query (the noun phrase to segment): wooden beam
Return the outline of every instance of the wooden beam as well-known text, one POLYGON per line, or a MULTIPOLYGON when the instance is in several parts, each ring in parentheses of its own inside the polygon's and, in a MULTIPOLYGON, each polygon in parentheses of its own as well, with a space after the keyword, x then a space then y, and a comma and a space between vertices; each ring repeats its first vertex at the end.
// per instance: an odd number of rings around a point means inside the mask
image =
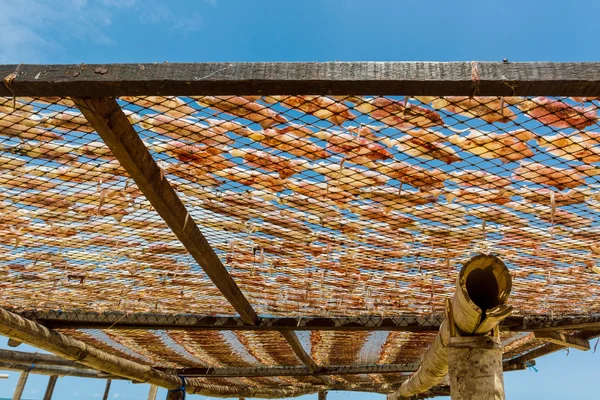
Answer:
POLYGON ((569 347, 574 348, 580 350, 586 351, 590 349, 590 344, 588 340, 571 335, 566 334, 563 332, 536 332, 535 335, 536 338, 541 340, 559 345, 563 347, 569 347))
POLYGON ((87 366, 110 374, 128 378, 134 380, 146 382, 171 389, 179 387, 180 381, 176 375, 165 373, 144 365, 115 356, 91 346, 73 338, 48 329, 40 324, 23 318, 0 307, 0 334, 10 337, 60 356, 80 363, 87 366))
POLYGON ((309 372, 313 373, 317 372, 320 368, 316 363, 305 350, 299 340, 297 336, 294 332, 290 331, 285 331, 280 333, 289 344, 293 351, 296 355, 307 368, 309 372))
POLYGON ((545 331, 568 330, 600 330, 600 315, 583 315, 555 317, 551 315, 546 316, 537 316, 512 318, 503 325, 511 331, 545 331))
POLYGON ((530 360, 530 361, 519 363, 511 363, 508 361, 504 361, 503 364, 503 371, 505 372, 523 370, 527 369, 529 367, 535 366, 536 364, 535 360, 530 360))
POLYGON ((475 93, 483 96, 536 95, 557 96, 600 96, 600 63, 564 63, 530 62, 523 63, 479 62, 340 62, 305 63, 278 62, 274 63, 193 63, 70 65, 0 65, 0 77, 5 79, 7 85, 0 85, 0 96, 62 96, 77 97, 137 95, 270 95, 333 94, 375 95, 468 96, 475 93))
MULTIPOLYGON (((334 331, 393 331, 416 332, 437 332, 444 318, 443 315, 424 316, 406 314, 394 317, 368 316, 355 317, 351 316, 329 317, 261 317, 257 325, 245 324, 240 317, 217 317, 198 314, 176 314, 137 312, 131 313, 117 312, 67 311, 50 310, 44 311, 34 310, 16 312, 25 318, 32 319, 52 329, 128 329, 159 330, 163 329, 176 330, 222 330, 309 331, 317 330, 334 331)), ((533 317, 508 316, 500 328, 503 331, 522 332, 568 330, 600 330, 600 316, 564 316, 541 315, 533 317)))
POLYGON ((108 377, 112 377, 115 379, 120 379, 120 378, 103 372, 88 368, 78 368, 56 365, 58 366, 46 365, 36 365, 32 368, 31 364, 15 362, 0 362, 0 369, 3 369, 15 371, 28 371, 35 374, 45 375, 70 376, 86 378, 94 378, 105 379, 108 377))
POLYGON ((133 179, 157 212, 165 221, 207 275, 231 304, 246 324, 256 325, 258 321, 257 315, 205 238, 157 164, 114 98, 73 98, 74 102, 107 145, 123 167, 133 179))
POLYGON ((53 311, 28 310, 17 313, 25 318, 33 319, 49 328, 56 329, 108 329, 179 330, 253 330, 276 331, 305 331, 320 330, 335 331, 339 330, 362 331, 394 331, 417 332, 437 332, 443 319, 442 315, 429 316, 405 315, 394 317, 367 316, 359 317, 301 317, 297 318, 281 317, 261 317, 257 325, 248 325, 238 317, 217 317, 195 314, 128 313, 121 312, 53 311))
POLYGON ((19 378, 17 384, 13 393, 12 400, 21 400, 21 397, 23 392, 29 375, 29 371, 22 371, 19 376, 19 378))
POLYGON ((49 378, 45 393, 43 399, 44 400, 51 400, 56 384, 58 377, 58 375, 51 375, 49 378))
POLYGON ((112 379, 107 379, 105 389, 103 395, 103 399, 101 400, 108 400, 108 398, 112 381, 112 379))
MULTIPOLYGON (((565 349, 565 347, 561 345, 553 343, 548 343, 538 348, 521 355, 510 360, 504 362, 506 366, 506 364, 518 364, 525 363, 529 361, 554 352, 565 349)), ((580 338, 587 340, 590 340, 596 337, 600 336, 600 331, 581 331, 572 335, 572 336, 580 338)))
POLYGON ((248 377, 279 377, 288 376, 292 377, 311 376, 357 375, 378 374, 393 374, 410 373, 415 372, 419 365, 410 363, 412 364, 381 364, 359 365, 347 365, 322 367, 313 372, 307 367, 294 366, 274 367, 255 367, 207 368, 185 368, 177 370, 177 374, 185 376, 208 378, 212 377, 217 378, 248 377))

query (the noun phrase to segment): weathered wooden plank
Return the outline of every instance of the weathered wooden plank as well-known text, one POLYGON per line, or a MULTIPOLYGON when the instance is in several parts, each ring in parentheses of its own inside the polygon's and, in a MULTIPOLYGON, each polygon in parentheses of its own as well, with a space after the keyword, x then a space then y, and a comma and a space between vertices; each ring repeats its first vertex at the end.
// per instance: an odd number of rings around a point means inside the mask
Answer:
POLYGON ((191 330, 253 330, 276 331, 296 330, 303 331, 317 330, 388 331, 425 332, 437 331, 443 319, 441 315, 424 317, 413 315, 383 318, 379 316, 363 317, 303 317, 293 318, 261 317, 257 325, 247 325, 238 317, 217 317, 195 314, 128 313, 116 312, 106 312, 102 313, 81 311, 48 311, 30 310, 17 313, 26 318, 33 319, 49 328, 58 329, 62 328, 79 329, 163 329, 176 330, 180 329, 191 330))
POLYGON ((564 332, 536 332, 535 337, 539 339, 565 347, 569 347, 574 348, 580 350, 586 351, 590 349, 590 344, 588 340, 572 335, 565 334, 564 332))
POLYGON ((416 371, 418 364, 373 364, 371 365, 346 365, 322 367, 315 371, 311 371, 308 367, 293 366, 289 367, 277 367, 211 368, 184 368, 176 371, 179 375, 208 378, 213 377, 225 378, 238 377, 280 377, 287 376, 291 377, 310 376, 358 375, 377 374, 389 374, 410 373, 416 371))
POLYGON ((483 96, 498 95, 600 96, 600 63, 559 63, 537 62, 518 63, 486 62, 346 62, 300 63, 280 62, 274 63, 182 63, 75 65, 0 65, 0 77, 5 78, 6 85, 0 85, 0 96, 66 96, 75 97, 141 95, 184 95, 331 94, 426 95, 430 96, 479 94, 483 96))
MULTIPOLYGON (((550 354, 557 351, 565 349, 564 346, 553 343, 548 343, 538 348, 521 355, 510 360, 505 362, 505 364, 521 364, 538 358, 545 355, 550 354)), ((580 338, 587 340, 590 340, 596 337, 600 336, 600 331, 595 330, 593 331, 581 331, 574 334, 572 336, 580 338)))
POLYGON ((58 375, 51 375, 49 378, 45 393, 44 394, 43 400, 51 400, 56 384, 58 377, 58 375))
POLYGON ((201 232, 183 204, 142 141, 115 100, 107 98, 72 98, 75 103, 135 182, 155 209, 221 292, 239 314, 245 323, 255 325, 258 321, 257 315, 201 232))
MULTIPOLYGON (((262 317, 257 325, 247 325, 238 317, 217 317, 195 314, 129 313, 116 312, 64 311, 52 311, 29 310, 17 312, 23 317, 35 320, 50 328, 93 329, 132 329, 239 330, 254 330, 277 331, 293 330, 304 331, 318 330, 387 331, 428 332, 438 331, 444 315, 437 315, 424 317, 409 314, 395 317, 366 316, 358 317, 300 317, 296 318, 278 317, 262 317)), ((518 332, 569 330, 600 330, 600 316, 564 316, 540 315, 535 317, 509 316, 503 323, 500 330, 518 332)))

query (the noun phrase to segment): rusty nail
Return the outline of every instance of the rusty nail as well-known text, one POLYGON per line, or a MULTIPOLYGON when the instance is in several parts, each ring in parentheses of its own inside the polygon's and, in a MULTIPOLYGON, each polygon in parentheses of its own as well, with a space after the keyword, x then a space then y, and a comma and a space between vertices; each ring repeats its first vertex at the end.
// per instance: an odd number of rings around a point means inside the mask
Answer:
POLYGON ((80 73, 77 71, 76 70, 73 74, 73 77, 75 77, 79 76, 80 73))

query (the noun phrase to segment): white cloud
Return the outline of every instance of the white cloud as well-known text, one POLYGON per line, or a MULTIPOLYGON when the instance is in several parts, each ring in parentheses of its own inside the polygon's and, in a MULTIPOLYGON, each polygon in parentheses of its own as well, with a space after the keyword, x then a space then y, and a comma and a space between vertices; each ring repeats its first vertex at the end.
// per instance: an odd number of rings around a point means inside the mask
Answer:
POLYGON ((117 398, 120 397, 120 393, 115 393, 113 396, 113 398, 117 398))
POLYGON ((41 62, 48 59, 52 59, 54 54, 63 50, 61 40, 89 40, 95 43, 109 44, 113 41, 103 32, 103 28, 111 24, 111 18, 110 9, 106 7, 98 7, 96 3, 90 3, 86 0, 30 0, 26 1, 0 0, 0 50, 0 63, 41 62), (59 28, 52 39, 48 33, 48 29, 59 28))
POLYGON ((213 6, 216 6, 216 0, 205 0, 205 2, 213 6))
POLYGON ((189 15, 176 15, 163 3, 156 1, 147 1, 141 9, 139 18, 141 23, 146 24, 160 24, 169 25, 176 30, 180 30, 184 33, 188 33, 195 32, 201 29, 202 25, 202 16, 198 13, 192 13, 189 15))
MULTIPOLYGON (((167 2, 152 0, 31 0, 24 1, 11 0, 0 0, 0 64, 15 63, 40 63, 57 61, 57 54, 64 55, 66 43, 81 45, 88 43, 103 45, 112 45, 118 43, 106 33, 108 27, 112 25, 114 13, 128 13, 140 23, 147 24, 161 24, 161 29, 170 28, 186 34, 200 30, 203 24, 201 15, 196 12, 176 14, 170 9, 167 2)), ((216 5, 216 0, 204 0, 209 4, 216 5)))

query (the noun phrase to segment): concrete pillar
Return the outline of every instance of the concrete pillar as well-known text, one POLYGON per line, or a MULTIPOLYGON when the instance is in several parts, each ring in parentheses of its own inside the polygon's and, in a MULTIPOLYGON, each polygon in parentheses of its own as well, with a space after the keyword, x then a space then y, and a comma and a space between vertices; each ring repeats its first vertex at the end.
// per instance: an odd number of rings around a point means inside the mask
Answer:
POLYGON ((111 385, 112 380, 111 379, 107 379, 107 380, 103 397, 103 400, 107 400, 108 398, 111 385))
POLYGON ((448 360, 451 395, 452 400, 505 400, 503 379, 502 350, 499 339, 491 336, 478 336, 476 337, 451 337, 448 349, 448 360))
POLYGON ((51 400, 52 398, 53 393, 58 377, 57 375, 51 375, 49 378, 48 384, 44 395, 43 400, 51 400))
POLYGON ((22 371, 20 374, 18 382, 14 392, 13 393, 12 400, 21 400, 21 397, 26 383, 29 375, 29 371, 22 371))
POLYGON ((150 388, 148 396, 148 400, 155 400, 157 395, 158 388, 159 387, 155 385, 151 385, 150 388))

